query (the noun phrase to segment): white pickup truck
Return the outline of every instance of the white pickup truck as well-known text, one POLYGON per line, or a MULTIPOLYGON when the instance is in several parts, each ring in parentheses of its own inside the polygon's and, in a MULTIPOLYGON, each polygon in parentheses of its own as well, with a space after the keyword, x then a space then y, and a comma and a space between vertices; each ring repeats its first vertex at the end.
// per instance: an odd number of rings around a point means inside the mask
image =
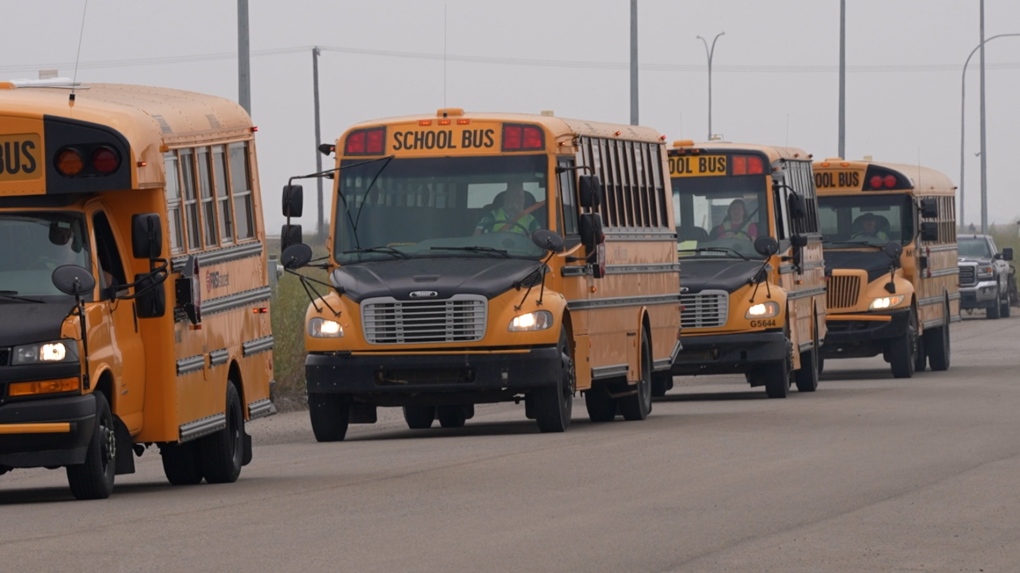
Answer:
POLYGON ((996 319, 1010 316, 1010 302, 1009 289, 1011 282, 1011 265, 1007 262, 1013 260, 1013 249, 1008 247, 999 252, 992 236, 975 234, 958 236, 958 257, 960 292, 961 297, 960 310, 985 309, 987 318, 996 319))

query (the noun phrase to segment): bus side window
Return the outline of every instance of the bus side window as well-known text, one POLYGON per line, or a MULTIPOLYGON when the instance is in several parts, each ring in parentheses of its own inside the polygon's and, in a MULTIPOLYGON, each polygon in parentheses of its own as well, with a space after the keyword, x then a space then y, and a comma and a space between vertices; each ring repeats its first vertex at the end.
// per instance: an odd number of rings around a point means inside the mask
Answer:
POLYGON ((96 245, 99 269, 99 279, 101 286, 101 299, 105 300, 111 298, 109 288, 114 285, 122 285, 127 284, 124 269, 111 227, 105 214, 100 212, 93 215, 93 224, 96 240, 96 245))
POLYGON ((558 169, 560 205, 562 232, 563 236, 578 235, 578 214, 574 183, 576 172, 574 168, 574 159, 559 159, 558 164, 558 169))

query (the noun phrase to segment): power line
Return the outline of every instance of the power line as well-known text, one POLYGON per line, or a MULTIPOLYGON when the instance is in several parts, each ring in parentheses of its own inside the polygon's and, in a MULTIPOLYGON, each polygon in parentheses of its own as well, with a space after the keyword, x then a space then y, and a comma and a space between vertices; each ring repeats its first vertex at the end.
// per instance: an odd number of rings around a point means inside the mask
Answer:
MULTIPOLYGON (((334 46, 319 46, 320 51, 375 57, 437 61, 457 62, 475 64, 602 70, 629 70, 630 64, 626 62, 610 62, 517 58, 461 55, 369 49, 334 46)), ((139 67, 237 59, 237 54, 232 51, 218 53, 130 59, 102 60, 79 63, 79 69, 96 69, 130 67, 139 67)), ((816 65, 776 64, 754 65, 713 65, 713 73, 773 73, 826 74, 838 72, 838 65, 816 65)), ((960 71, 960 64, 874 64, 845 67, 848 73, 914 73, 960 71)), ((0 74, 33 73, 40 69, 65 69, 73 66, 74 62, 57 62, 0 66, 0 74)), ((704 73, 706 66, 702 65, 644 63, 639 65, 640 70, 652 72, 683 73, 704 73)), ((251 57, 263 57, 310 52, 314 46, 297 47, 257 50, 251 52, 251 57)), ((986 70, 1011 70, 1020 69, 1020 62, 986 64, 986 70)))

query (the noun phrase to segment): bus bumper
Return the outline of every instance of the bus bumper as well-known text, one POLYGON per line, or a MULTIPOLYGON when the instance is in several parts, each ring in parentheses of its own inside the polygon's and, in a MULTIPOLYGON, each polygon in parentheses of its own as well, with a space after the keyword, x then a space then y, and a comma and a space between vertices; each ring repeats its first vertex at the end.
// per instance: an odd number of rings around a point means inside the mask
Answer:
POLYGON ((397 406, 417 404, 476 403, 505 401, 524 391, 556 384, 562 368, 559 348, 543 347, 517 353, 369 355, 353 355, 349 353, 308 354, 305 364, 308 393, 346 394, 355 400, 382 406, 397 406))
POLYGON ((890 341, 905 336, 909 322, 910 308, 886 314, 866 315, 841 317, 833 314, 828 315, 826 322, 827 333, 821 349, 821 356, 828 358, 870 357, 883 353, 890 341))
POLYGON ((88 444, 94 431, 96 416, 96 400, 91 394, 67 397, 35 400, 11 403, 0 406, 0 467, 16 468, 65 466, 84 463, 88 444))
POLYGON ((683 348, 673 363, 672 374, 679 375, 720 374, 747 372, 751 366, 781 360, 787 356, 787 340, 783 331, 680 337, 683 348))

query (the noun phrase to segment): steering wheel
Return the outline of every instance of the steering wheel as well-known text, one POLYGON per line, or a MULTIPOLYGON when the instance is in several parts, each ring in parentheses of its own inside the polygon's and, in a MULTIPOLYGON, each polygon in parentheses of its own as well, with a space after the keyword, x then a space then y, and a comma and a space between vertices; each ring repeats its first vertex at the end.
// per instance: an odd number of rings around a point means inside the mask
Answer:
POLYGON ((482 228, 485 233, 492 233, 496 232, 505 233, 511 233, 511 232, 524 235, 530 235, 530 230, 517 219, 512 222, 504 221, 494 221, 482 228))

